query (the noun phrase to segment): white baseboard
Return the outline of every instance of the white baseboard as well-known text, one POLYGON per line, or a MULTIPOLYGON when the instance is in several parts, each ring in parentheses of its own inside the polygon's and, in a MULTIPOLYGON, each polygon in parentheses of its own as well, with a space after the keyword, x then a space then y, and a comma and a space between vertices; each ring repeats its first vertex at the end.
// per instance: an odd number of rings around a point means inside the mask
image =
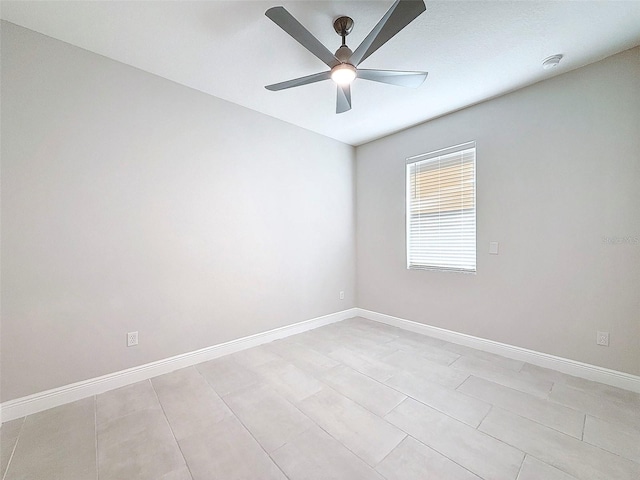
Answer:
POLYGON ((357 316, 356 309, 353 308, 234 340, 128 369, 23 397, 5 402, 0 405, 0 417, 2 423, 64 404, 102 393, 117 388, 200 363, 276 340, 300 333, 357 316))
POLYGON ((364 318, 443 340, 496 354, 535 365, 559 371, 566 374, 640 393, 640 377, 630 374, 613 370, 523 348, 456 332, 388 315, 359 308, 355 308, 357 315, 364 318))

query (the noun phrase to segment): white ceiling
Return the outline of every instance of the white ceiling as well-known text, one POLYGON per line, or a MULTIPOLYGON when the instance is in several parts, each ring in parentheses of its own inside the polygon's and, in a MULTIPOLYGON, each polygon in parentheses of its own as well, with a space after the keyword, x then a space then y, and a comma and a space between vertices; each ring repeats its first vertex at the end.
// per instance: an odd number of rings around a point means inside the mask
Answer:
POLYGON ((356 80, 352 87, 353 110, 335 115, 335 85, 328 81, 277 92, 266 91, 265 85, 327 70, 326 66, 263 15, 270 6, 283 5, 333 52, 341 44, 331 25, 335 16, 351 15, 356 24, 347 42, 353 51, 391 5, 391 1, 155 1, 2 1, 0 15, 3 19, 235 103, 353 145, 357 145, 598 60, 640 44, 640 1, 531 1, 425 1, 428 10, 362 64, 363 68, 429 71, 429 77, 421 87, 413 89, 356 80), (540 67, 543 59, 559 52, 565 57, 558 68, 547 72, 540 67))

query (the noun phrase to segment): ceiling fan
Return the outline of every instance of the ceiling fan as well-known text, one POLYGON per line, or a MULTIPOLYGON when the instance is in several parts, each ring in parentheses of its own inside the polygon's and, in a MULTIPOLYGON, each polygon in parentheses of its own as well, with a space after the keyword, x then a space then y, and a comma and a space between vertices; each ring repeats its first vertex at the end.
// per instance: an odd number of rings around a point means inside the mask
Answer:
POLYGON ((264 14, 269 18, 330 68, 330 70, 266 86, 269 91, 277 91, 330 79, 337 83, 337 94, 336 113, 342 113, 351 109, 351 84, 356 78, 406 87, 417 87, 423 83, 427 76, 427 72, 358 69, 358 65, 372 54, 427 9, 423 0, 397 0, 357 48, 353 52, 345 43, 346 37, 353 29, 354 21, 349 17, 343 16, 336 19, 333 25, 336 33, 342 37, 342 44, 334 55, 283 7, 279 6, 268 9, 264 14))

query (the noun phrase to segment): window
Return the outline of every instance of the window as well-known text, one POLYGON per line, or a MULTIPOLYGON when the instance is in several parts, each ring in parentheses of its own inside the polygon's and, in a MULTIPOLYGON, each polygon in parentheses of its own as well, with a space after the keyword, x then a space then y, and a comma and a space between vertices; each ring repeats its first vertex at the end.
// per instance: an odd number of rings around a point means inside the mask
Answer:
POLYGON ((465 144, 433 152, 408 159, 406 167, 406 205, 407 269, 428 269, 472 272, 476 272, 476 220, 475 197, 475 141, 465 144))

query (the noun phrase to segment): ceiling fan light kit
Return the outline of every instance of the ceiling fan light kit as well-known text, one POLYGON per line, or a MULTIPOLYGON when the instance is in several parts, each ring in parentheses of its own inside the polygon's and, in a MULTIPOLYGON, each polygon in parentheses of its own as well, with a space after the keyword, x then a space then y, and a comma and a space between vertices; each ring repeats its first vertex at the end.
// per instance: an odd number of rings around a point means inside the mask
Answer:
POLYGON ((372 54, 426 10, 424 0, 397 0, 354 52, 346 44, 346 36, 353 30, 354 22, 350 17, 342 16, 336 19, 333 24, 334 30, 342 39, 342 44, 334 55, 282 6, 274 7, 267 10, 264 14, 330 68, 330 70, 266 86, 269 91, 277 91, 331 79, 337 84, 337 94, 336 113, 342 113, 351 109, 351 83, 357 78, 382 83, 415 88, 422 84, 427 76, 427 72, 419 72, 384 70, 358 69, 359 64, 372 54))
POLYGON ((338 65, 331 70, 331 79, 337 84, 342 86, 349 85, 354 81, 357 75, 357 69, 352 65, 347 63, 343 63, 338 65))

